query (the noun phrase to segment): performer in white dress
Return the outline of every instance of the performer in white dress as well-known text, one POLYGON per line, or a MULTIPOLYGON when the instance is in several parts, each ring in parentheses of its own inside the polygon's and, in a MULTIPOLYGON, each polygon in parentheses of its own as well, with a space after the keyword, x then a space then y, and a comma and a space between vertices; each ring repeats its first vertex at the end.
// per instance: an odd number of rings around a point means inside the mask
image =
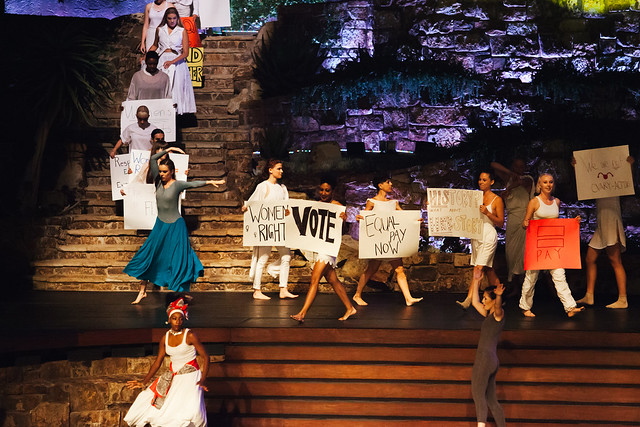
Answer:
MULTIPOLYGON (((522 226, 526 229, 529 225, 529 219, 539 219, 558 218, 560 201, 551 194, 554 187, 554 180, 552 175, 548 174, 542 174, 538 179, 536 191, 541 194, 530 201, 527 210, 522 226)), ((563 305, 565 311, 570 318, 584 309, 584 307, 578 308, 566 280, 564 268, 549 270, 556 289, 557 294, 563 305)), ((531 311, 535 288, 535 284, 539 275, 539 270, 527 270, 525 276, 522 288, 522 293, 519 305, 526 317, 535 317, 534 313, 531 311)), ((580 222, 580 217, 576 217, 576 221, 580 222)))
MULTIPOLYGON (((597 227, 589 243, 586 256, 587 289, 584 297, 577 301, 578 304, 594 305, 594 293, 597 274, 597 266, 596 262, 602 250, 606 252, 615 274, 618 290, 618 300, 605 306, 609 308, 618 309, 628 309, 626 286, 626 272, 622 263, 621 254, 626 251, 626 239, 621 216, 620 197, 596 198, 596 209, 597 227)), ((635 159, 630 156, 626 159, 630 164, 634 163, 635 159)), ((572 166, 576 166, 576 159, 572 158, 572 166)))
MULTIPOLYGON (((376 196, 367 200, 365 210, 371 210, 379 212, 392 212, 396 210, 402 210, 397 200, 387 199, 387 195, 392 191, 393 185, 390 178, 387 174, 379 174, 374 176, 373 183, 377 191, 376 196)), ((403 263, 401 258, 388 260, 392 267, 396 273, 396 279, 405 299, 406 306, 410 306, 420 301, 424 298, 414 298, 411 294, 404 270, 403 263)), ((364 288, 373 275, 378 271, 382 261, 377 259, 370 259, 366 269, 359 279, 356 292, 352 299, 359 305, 363 306, 368 305, 362 298, 362 292, 364 288)), ((361 215, 357 215, 355 219, 359 220, 363 219, 361 215)))
POLYGON ((164 16, 166 9, 175 5, 164 0, 154 0, 153 2, 149 3, 145 6, 144 19, 140 49, 142 53, 147 53, 155 41, 156 28, 158 27, 164 16))
POLYGON ((479 206, 483 221, 482 228, 482 236, 481 240, 471 239, 472 251, 470 264, 474 266, 473 276, 466 299, 463 301, 456 301, 460 306, 466 309, 470 306, 473 300, 473 289, 479 289, 479 285, 486 273, 490 286, 498 286, 500 282, 493 268, 493 261, 497 244, 497 236, 496 227, 502 227, 504 223, 504 207, 502 199, 491 191, 494 180, 491 172, 481 172, 478 179, 478 187, 483 193, 483 204, 479 206))
MULTIPOLYGON (((281 160, 270 159, 265 167, 265 172, 268 172, 268 178, 260 183, 250 197, 249 201, 261 200, 268 201, 286 200, 289 198, 286 186, 277 182, 283 177, 283 165, 281 160)), ((262 293, 261 288, 261 278, 272 248, 271 246, 258 246, 253 248, 253 252, 249 277, 253 282, 253 298, 256 299, 266 300, 271 298, 262 293)), ((268 266, 268 272, 274 277, 279 275, 280 298, 294 298, 298 296, 291 293, 287 290, 288 285, 289 269, 291 256, 289 248, 282 246, 275 246, 279 254, 279 259, 268 266)), ((242 208, 243 213, 247 211, 246 204, 242 208)))
POLYGON ((143 427, 147 425, 154 427, 177 427, 181 426, 202 427, 207 426, 207 415, 202 391, 209 391, 205 385, 209 364, 209 357, 205 349, 193 332, 183 328, 183 323, 188 317, 187 306, 181 298, 172 303, 167 310, 170 328, 159 342, 159 354, 142 382, 134 380, 128 382, 127 387, 131 389, 141 388, 148 383, 162 365, 165 355, 169 355, 171 360, 170 370, 165 372, 139 394, 124 418, 125 423, 133 427, 143 427), (200 355, 203 365, 200 369, 195 355, 200 355))
POLYGON ((189 50, 189 42, 181 22, 177 11, 174 7, 170 7, 166 11, 163 19, 156 31, 156 35, 154 43, 150 50, 157 51, 160 58, 158 67, 168 75, 171 81, 172 97, 177 106, 177 113, 180 115, 188 113, 196 113, 196 108, 195 99, 190 74, 186 60, 189 50))

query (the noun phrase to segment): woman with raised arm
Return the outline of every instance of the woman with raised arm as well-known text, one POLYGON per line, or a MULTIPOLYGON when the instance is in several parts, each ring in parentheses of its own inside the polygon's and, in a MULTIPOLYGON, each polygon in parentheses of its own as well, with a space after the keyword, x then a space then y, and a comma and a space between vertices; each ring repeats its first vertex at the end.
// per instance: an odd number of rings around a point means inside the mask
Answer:
POLYGON ((140 51, 144 54, 148 52, 155 40, 156 30, 163 18, 166 10, 174 5, 164 0, 154 0, 153 2, 149 3, 145 6, 143 27, 140 47, 140 51))
POLYGON ((158 68, 164 72, 169 76, 171 83, 171 91, 173 100, 177 107, 177 114, 196 113, 196 106, 190 71, 186 62, 189 51, 189 43, 188 38, 180 20, 179 15, 175 7, 171 7, 166 10, 161 24, 156 30, 155 41, 149 50, 158 52, 159 58, 158 68))
MULTIPOLYGON (((365 210, 371 210, 375 212, 392 212, 396 210, 402 210, 397 200, 388 199, 388 195, 392 191, 393 185, 391 180, 387 174, 378 174, 374 176, 373 183, 377 190, 377 194, 373 198, 367 199, 365 210)), ((411 295, 401 258, 388 260, 396 273, 397 282, 404 296, 406 305, 410 306, 424 298, 415 298, 411 295)), ((352 299, 359 305, 363 306, 368 305, 362 298, 362 292, 367 283, 380 267, 382 261, 377 259, 370 259, 366 269, 359 279, 356 292, 352 299)), ((359 220, 363 219, 361 215, 357 215, 355 219, 359 220)))
MULTIPOLYGON (((265 167, 263 174, 268 177, 258 185, 248 201, 259 201, 257 200, 269 201, 288 200, 289 196, 285 185, 279 183, 284 173, 282 161, 277 159, 270 159, 265 167)), ((268 260, 272 247, 270 246, 258 246, 253 248, 253 252, 249 277, 253 282, 253 299, 267 300, 271 298, 262 293, 261 288, 261 281, 264 268, 268 260)), ((279 275, 279 295, 281 299, 288 298, 296 298, 297 296, 288 291, 288 285, 289 269, 291 256, 289 248, 282 246, 277 246, 276 248, 279 254, 279 260, 269 265, 268 270, 271 275, 275 276, 279 275)), ((247 206, 243 204, 242 211, 247 212, 247 206)))
POLYGON ((491 285, 495 286, 500 282, 493 268, 493 261, 497 245, 498 235, 497 237, 496 227, 502 227, 504 223, 504 206, 501 198, 492 192, 492 186, 494 182, 493 176, 491 172, 484 171, 479 174, 478 183, 478 187, 483 193, 483 201, 479 208, 483 220, 482 227, 482 236, 481 240, 471 239, 472 251, 470 264, 474 266, 472 282, 465 300, 456 302, 463 308, 467 309, 471 303, 472 299, 472 291, 474 286, 478 287, 480 282, 486 274, 491 285))
POLYGON ((497 426, 501 427, 506 425, 504 413, 498 401, 496 391, 496 376, 499 366, 499 361, 497 355, 497 346, 505 321, 502 305, 502 295, 505 287, 500 283, 495 286, 487 287, 483 292, 482 302, 479 298, 479 281, 474 281, 471 289, 473 306, 485 319, 482 324, 475 360, 473 365, 471 382, 473 399, 475 404, 478 427, 484 427, 487 421, 488 409, 490 409, 497 426))
MULTIPOLYGON (((537 183, 536 192, 540 194, 530 201, 527 210, 522 226, 526 229, 529 225, 530 220, 557 218, 559 217, 559 207, 561 203, 559 199, 555 198, 552 194, 554 187, 554 177, 550 174, 546 173, 539 176, 537 183)), ((557 294, 563 305, 565 311, 570 318, 584 309, 584 307, 578 308, 566 280, 564 268, 549 270, 556 289, 557 294)), ((535 288, 535 284, 539 275, 540 270, 527 270, 523 284, 519 305, 525 317, 535 317, 535 314, 531 311, 535 288)), ((579 216, 575 218, 579 223, 581 221, 579 216)))
POLYGON ((146 241, 125 268, 124 272, 141 280, 139 294, 131 304, 138 304, 146 295, 146 284, 150 282, 177 292, 188 292, 191 283, 196 281, 203 273, 203 266, 190 245, 186 225, 178 208, 178 204, 181 192, 189 188, 195 188, 207 185, 218 186, 226 182, 222 180, 194 181, 177 181, 175 177, 175 164, 168 158, 162 159, 158 165, 157 160, 169 152, 185 153, 177 147, 170 147, 151 156, 149 163, 149 169, 155 181, 158 216, 154 226, 146 241))
MULTIPOLYGON (((289 316, 293 319, 303 323, 305 316, 316 296, 320 280, 323 276, 329 282, 340 299, 345 306, 346 310, 345 314, 338 319, 342 321, 347 320, 350 316, 355 314, 356 310, 351 303, 347 295, 344 287, 337 275, 334 269, 336 265, 336 257, 331 256, 324 254, 314 253, 315 262, 313 267, 310 285, 303 307, 297 314, 289 316)), ((329 176, 322 177, 321 185, 318 190, 319 201, 343 206, 333 198, 334 190, 336 186, 336 180, 329 176)), ((346 220, 346 215, 343 211, 341 218, 346 220)))
POLYGON ((143 427, 149 425, 153 427, 180 426, 205 427, 207 423, 206 409, 202 391, 209 391, 205 384, 209 366, 209 357, 205 349, 193 331, 183 328, 184 321, 188 319, 187 306, 181 298, 168 305, 167 311, 170 328, 159 341, 159 354, 143 381, 132 380, 127 382, 128 389, 144 388, 151 380, 163 363, 165 356, 170 356, 171 361, 170 370, 165 372, 139 394, 124 418, 125 423, 133 427, 143 427), (203 366, 199 366, 195 355, 201 355, 203 366))

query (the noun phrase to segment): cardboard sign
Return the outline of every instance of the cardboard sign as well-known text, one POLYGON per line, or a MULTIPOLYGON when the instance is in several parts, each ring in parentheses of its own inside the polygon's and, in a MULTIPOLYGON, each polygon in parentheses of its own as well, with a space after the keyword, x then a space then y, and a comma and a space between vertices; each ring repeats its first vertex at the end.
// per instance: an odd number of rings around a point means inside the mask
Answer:
POLYGON ((136 177, 141 171, 146 170, 146 167, 150 159, 150 151, 146 150, 131 150, 130 155, 130 160, 129 167, 132 172, 129 177, 129 182, 132 183, 134 182, 136 177))
POLYGON ((186 59, 189 70, 191 77, 192 86, 195 88, 199 88, 203 87, 203 66, 204 48, 200 47, 191 47, 189 50, 189 54, 186 59))
POLYGON ((340 249, 342 237, 342 220, 339 215, 345 211, 345 207, 330 203, 301 200, 289 200, 290 215, 286 216, 286 247, 312 251, 332 256, 337 256, 340 249))
POLYGON ((114 158, 110 159, 110 169, 112 193, 112 200, 120 200, 125 197, 120 192, 129 181, 129 177, 128 172, 130 160, 130 155, 126 154, 121 155, 116 155, 114 158))
POLYGON ((133 123, 137 123, 136 112, 138 107, 144 105, 148 108, 150 113, 149 122, 163 131, 165 135, 165 141, 170 142, 176 141, 176 110, 173 105, 174 101, 171 99, 157 99, 153 100, 136 100, 124 101, 122 104, 123 110, 121 113, 121 134, 126 127, 133 123))
POLYGON ((243 246, 286 246, 286 221, 285 212, 289 204, 289 200, 282 200, 280 201, 249 201, 245 203, 247 210, 244 214, 243 233, 243 246))
POLYGON ((202 28, 219 27, 226 27, 231 26, 231 21, 230 0, 208 0, 206 1, 200 1, 199 8, 200 13, 199 17, 202 28))
POLYGON ((124 199, 124 229, 151 230, 155 223, 157 216, 157 208, 155 194, 155 188, 153 184, 128 184, 126 191, 127 195, 124 199))
POLYGON ((575 218, 557 219, 550 219, 530 220, 526 235, 524 270, 547 270, 559 268, 576 269, 581 269, 579 223, 575 218))
POLYGON ((359 259, 399 258, 411 256, 417 253, 419 248, 420 226, 419 220, 421 216, 421 211, 397 211, 386 213, 375 212, 371 210, 359 212, 364 217, 359 222, 359 259))
POLYGON ((633 185, 631 166, 627 161, 629 154, 628 145, 577 151, 573 153, 576 162, 575 169, 578 200, 584 200, 618 196, 631 195, 635 193, 633 185))
POLYGON ((430 188, 427 190, 428 202, 428 227, 430 236, 463 237, 474 239, 482 239, 483 221, 482 214, 479 209, 483 202, 483 195, 482 191, 476 190, 467 190, 443 188, 430 188))
MULTIPOLYGON (((175 168, 176 180, 187 182, 187 176, 186 172, 189 168, 189 155, 185 154, 170 152, 168 157, 174 162, 175 168)), ((186 191, 183 191, 181 195, 181 199, 186 199, 186 191)))

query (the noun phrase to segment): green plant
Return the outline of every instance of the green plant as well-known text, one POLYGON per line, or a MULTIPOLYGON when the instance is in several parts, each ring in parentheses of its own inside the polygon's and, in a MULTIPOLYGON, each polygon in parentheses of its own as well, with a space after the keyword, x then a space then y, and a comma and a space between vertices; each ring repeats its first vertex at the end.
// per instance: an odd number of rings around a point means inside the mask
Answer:
POLYGON ((262 133, 258 136, 259 147, 261 156, 264 160, 273 158, 282 159, 287 159, 289 156, 289 151, 292 143, 288 128, 285 126, 269 126, 264 129, 262 133))

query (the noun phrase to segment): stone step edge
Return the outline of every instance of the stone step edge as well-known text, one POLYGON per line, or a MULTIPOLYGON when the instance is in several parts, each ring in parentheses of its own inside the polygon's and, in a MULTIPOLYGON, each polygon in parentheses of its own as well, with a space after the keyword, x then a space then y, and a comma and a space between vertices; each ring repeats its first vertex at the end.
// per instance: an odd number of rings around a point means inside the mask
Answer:
MULTIPOLYGON (((86 245, 78 244, 76 245, 62 245, 58 246, 58 250, 62 252, 102 253, 115 252, 135 252, 142 246, 139 244, 126 244, 122 245, 112 244, 106 244, 86 245)), ((225 244, 215 245, 204 245, 192 244, 193 249, 197 252, 242 252, 244 251, 251 252, 251 247, 247 246, 238 246, 225 244)))
MULTIPOLYGON (((146 234, 139 234, 137 230, 133 230, 121 228, 112 229, 108 228, 86 228, 82 229, 71 229, 67 231, 67 235, 74 236, 99 237, 126 236, 141 237, 146 237, 146 234)), ((243 235, 242 230, 242 226, 223 227, 222 226, 210 229, 204 229, 200 228, 189 233, 190 236, 198 236, 205 237, 209 236, 216 237, 239 237, 243 235)))

